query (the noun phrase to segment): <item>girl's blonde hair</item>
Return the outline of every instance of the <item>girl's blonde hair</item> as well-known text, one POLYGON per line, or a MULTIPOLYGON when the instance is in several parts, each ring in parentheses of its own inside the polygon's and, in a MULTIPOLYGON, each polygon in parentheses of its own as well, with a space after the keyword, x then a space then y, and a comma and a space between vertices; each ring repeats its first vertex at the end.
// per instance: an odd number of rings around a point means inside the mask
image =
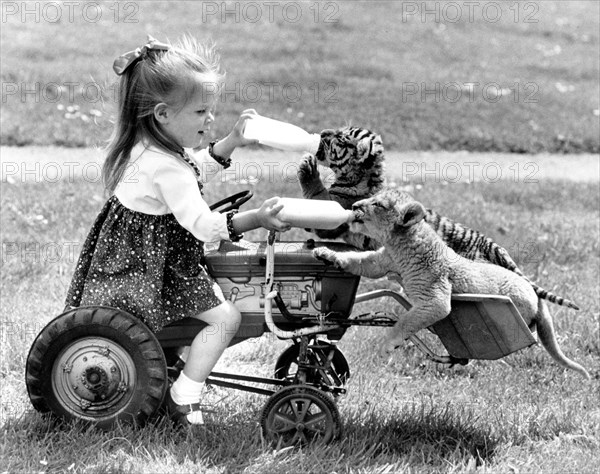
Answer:
POLYGON ((215 85, 219 83, 223 77, 220 71, 219 58, 215 51, 214 45, 203 45, 190 36, 185 36, 176 44, 171 46, 167 51, 149 49, 142 58, 130 66, 121 76, 119 87, 117 116, 114 130, 107 148, 107 155, 102 171, 103 182, 108 193, 112 194, 122 178, 128 163, 131 151, 135 144, 142 139, 170 153, 180 154, 183 148, 167 134, 154 117, 155 106, 162 102, 177 110, 182 108, 190 98, 199 92, 216 94, 215 85), (198 73, 206 76, 206 80, 198 81, 198 73))

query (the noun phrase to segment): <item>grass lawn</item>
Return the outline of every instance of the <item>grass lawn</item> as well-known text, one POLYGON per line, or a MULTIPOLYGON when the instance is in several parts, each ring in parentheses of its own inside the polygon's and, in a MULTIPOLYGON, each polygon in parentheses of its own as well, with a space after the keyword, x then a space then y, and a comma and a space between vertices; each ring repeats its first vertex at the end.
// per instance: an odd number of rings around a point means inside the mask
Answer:
POLYGON ((314 132, 351 123, 381 132, 388 148, 400 150, 460 150, 529 153, 547 152, 574 153, 599 151, 598 21, 599 4, 591 1, 550 1, 536 2, 480 2, 469 7, 469 2, 362 2, 276 2, 272 5, 216 2, 102 2, 86 7, 87 3, 57 9, 58 2, 37 2, 26 10, 23 2, 3 2, 2 53, 2 111, 0 140, 3 145, 55 145, 75 147, 97 144, 109 136, 117 80, 111 69, 113 58, 142 44, 148 32, 160 39, 176 39, 183 31, 217 43, 227 77, 214 134, 217 138, 228 131, 241 111, 251 106, 264 115, 287 120, 314 132))
MULTIPOLYGON (((1 164, 0 209, 0 474, 18 472, 105 472, 384 473, 408 472, 597 473, 600 447, 600 323, 599 66, 599 2, 550 0, 533 2, 473 2, 424 2, 240 2, 3 2, 0 35, 2 98, 0 121, 1 164), (579 304, 580 312, 550 305, 562 351, 591 371, 591 382, 559 368, 538 344, 495 362, 474 361, 463 367, 445 368, 429 362, 409 344, 384 361, 374 351, 385 329, 352 328, 338 345, 349 360, 352 377, 339 405, 344 431, 340 440, 325 447, 274 451, 261 437, 258 418, 267 398, 218 388, 221 401, 205 426, 186 434, 159 417, 143 428, 120 427, 104 433, 83 425, 62 425, 31 410, 24 381, 24 368, 29 348, 39 331, 62 310, 67 289, 83 240, 105 199, 98 174, 102 153, 93 148, 109 138, 117 80, 111 69, 113 58, 142 44, 148 32, 160 39, 174 39, 184 32, 217 42, 227 76, 213 137, 225 135, 245 107, 317 131, 350 123, 373 129, 384 136, 389 184, 405 187, 426 205, 486 234, 509 250, 521 269, 544 287, 579 304)), ((217 176, 206 189, 209 203, 247 187, 255 191, 254 206, 271 195, 300 196, 295 176, 298 157, 258 148, 236 152, 236 167, 217 176)), ((228 349, 216 369, 271 377, 275 361, 288 344, 267 334, 228 349)), ((356 312, 399 310, 390 301, 381 300, 356 306, 356 312)), ((360 292, 396 285, 384 279, 361 282, 360 292)), ((298 228, 281 236, 285 240, 304 240, 311 235, 298 228)), ((264 232, 252 231, 245 238, 263 240, 264 232)))
MULTIPOLYGON (((39 330, 61 310, 78 251, 92 221, 104 200, 99 182, 76 175, 55 181, 47 177, 40 182, 3 179, 1 216, 3 249, 0 306, 1 333, 0 472, 244 472, 251 473, 326 472, 386 473, 397 472, 596 472, 600 444, 599 297, 598 182, 544 177, 535 183, 478 180, 450 184, 427 179, 401 183, 397 166, 391 165, 390 180, 410 188, 418 199, 457 220, 482 230, 508 249, 525 272, 546 287, 577 302, 583 310, 576 312, 551 305, 561 346, 566 353, 589 369, 594 380, 587 382, 574 373, 561 370, 539 345, 494 362, 473 361, 465 367, 445 368, 429 362, 411 345, 398 350, 391 360, 380 360, 374 350, 385 329, 351 329, 339 344, 349 361, 352 375, 347 394, 338 402, 345 433, 340 440, 326 447, 274 451, 261 439, 258 418, 266 398, 218 388, 217 396, 225 398, 209 416, 207 426, 188 433, 175 430, 164 419, 157 419, 143 429, 120 428, 104 433, 79 425, 61 426, 31 410, 25 389, 23 371, 29 347, 39 330)), ((217 369, 270 376, 273 364, 287 344, 267 334, 227 350, 217 369)), ((269 195, 299 195, 299 188, 279 175, 272 179, 233 174, 207 187, 209 202, 243 188, 254 189, 256 204, 269 195)), ((398 310, 389 301, 357 305, 356 312, 398 310)), ((387 280, 362 281, 360 292, 395 285, 387 280)), ((593 158, 580 156, 577 164, 590 175, 598 170, 593 158)), ((283 235, 285 240, 305 239, 310 235, 298 229, 283 235)), ((264 162, 284 164, 280 154, 262 155, 264 162)), ((62 151, 67 160, 77 160, 75 151, 62 151)), ((411 161, 416 155, 397 155, 395 160, 411 161)), ((257 230, 247 237, 260 240, 265 235, 257 230)), ((547 172, 543 159, 528 156, 547 172)), ((25 157, 41 152, 24 148, 25 157)))

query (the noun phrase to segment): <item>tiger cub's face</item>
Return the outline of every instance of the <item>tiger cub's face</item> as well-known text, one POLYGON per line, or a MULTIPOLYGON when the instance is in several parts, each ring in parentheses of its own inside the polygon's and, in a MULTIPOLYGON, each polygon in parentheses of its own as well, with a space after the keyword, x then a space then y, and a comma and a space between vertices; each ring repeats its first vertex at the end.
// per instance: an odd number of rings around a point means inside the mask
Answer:
POLYGON ((354 220, 350 226, 351 231, 363 233, 382 242, 389 241, 391 237, 407 230, 422 221, 425 215, 425 208, 407 193, 395 190, 385 189, 372 197, 356 202, 353 206, 354 220))
POLYGON ((325 130, 321 132, 321 144, 315 156, 317 160, 321 165, 331 168, 336 176, 348 180, 363 177, 365 172, 372 169, 375 164, 383 159, 384 151, 382 140, 380 136, 366 129, 355 127, 347 127, 335 130, 325 130))

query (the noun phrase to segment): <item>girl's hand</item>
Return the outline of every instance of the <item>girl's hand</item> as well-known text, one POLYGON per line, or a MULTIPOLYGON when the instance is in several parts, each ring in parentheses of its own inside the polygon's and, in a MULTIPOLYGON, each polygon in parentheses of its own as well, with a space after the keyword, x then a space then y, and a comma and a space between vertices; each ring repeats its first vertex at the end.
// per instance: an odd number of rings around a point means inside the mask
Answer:
POLYGON ((237 146, 242 146, 259 143, 257 139, 247 139, 243 137, 243 131, 247 120, 253 116, 258 115, 254 109, 248 109, 243 111, 230 133, 224 138, 215 144, 213 150, 216 154, 224 158, 229 158, 237 146))
POLYGON ((238 119, 232 130, 230 134, 231 139, 238 142, 237 146, 242 146, 259 143, 257 139, 247 139, 243 137, 243 131, 245 127, 246 121, 254 116, 258 115, 254 109, 245 109, 242 113, 238 119))
POLYGON ((263 227, 269 230, 276 230, 280 232, 284 232, 290 229, 291 225, 288 223, 279 219, 277 215, 284 206, 279 201, 280 197, 274 197, 264 201, 264 202, 257 211, 257 217, 261 227, 263 227))

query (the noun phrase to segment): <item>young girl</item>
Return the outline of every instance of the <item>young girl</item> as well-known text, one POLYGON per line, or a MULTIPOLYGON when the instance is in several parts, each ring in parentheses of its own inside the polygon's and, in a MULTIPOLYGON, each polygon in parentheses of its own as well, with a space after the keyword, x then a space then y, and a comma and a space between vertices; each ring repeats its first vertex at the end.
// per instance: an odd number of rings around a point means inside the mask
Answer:
POLYGON ((168 392, 167 403, 173 420, 183 424, 201 424, 203 419, 199 403, 204 381, 235 334, 241 318, 239 311, 228 301, 204 267, 203 242, 240 239, 242 232, 260 227, 282 231, 288 230, 290 226, 276 217, 282 207, 276 198, 266 200, 259 209, 244 212, 212 213, 202 197, 203 164, 216 161, 227 168, 234 148, 251 143, 241 135, 246 119, 256 112, 251 110, 244 111, 228 136, 197 152, 190 150, 199 147, 214 121, 215 94, 220 79, 218 59, 212 50, 203 47, 190 38, 185 38, 174 47, 151 39, 148 44, 116 59, 113 70, 121 77, 116 127, 103 169, 103 178, 110 197, 97 218, 85 242, 67 297, 67 306, 106 305, 120 308, 137 316, 156 332, 165 325, 186 317, 195 317, 210 325, 193 340, 184 370, 168 392))

